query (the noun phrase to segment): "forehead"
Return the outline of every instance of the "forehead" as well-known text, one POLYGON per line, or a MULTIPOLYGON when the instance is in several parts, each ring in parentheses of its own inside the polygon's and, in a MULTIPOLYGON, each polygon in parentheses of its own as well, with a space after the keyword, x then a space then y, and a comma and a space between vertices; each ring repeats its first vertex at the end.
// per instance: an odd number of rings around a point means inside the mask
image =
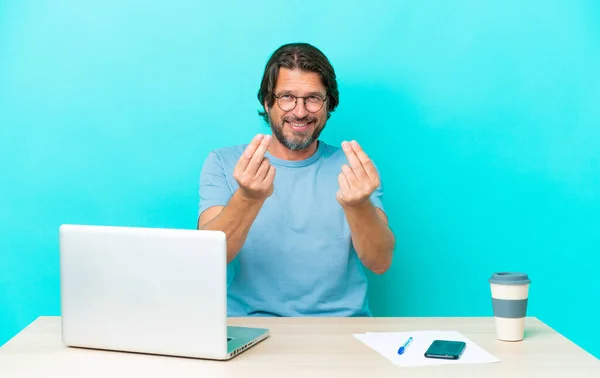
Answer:
POLYGON ((275 88, 276 93, 283 91, 298 92, 306 93, 313 92, 325 93, 326 91, 325 87, 322 82, 319 73, 304 71, 297 69, 292 70, 282 67, 279 71, 275 88))

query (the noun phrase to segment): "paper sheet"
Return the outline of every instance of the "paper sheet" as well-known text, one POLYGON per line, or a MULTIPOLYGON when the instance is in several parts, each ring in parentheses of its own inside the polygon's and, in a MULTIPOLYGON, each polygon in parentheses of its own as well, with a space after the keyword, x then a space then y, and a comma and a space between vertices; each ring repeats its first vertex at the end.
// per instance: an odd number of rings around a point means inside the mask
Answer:
POLYGON ((432 331, 399 332, 387 333, 373 333, 353 334, 356 338, 388 359, 396 365, 405 367, 450 364, 468 364, 491 363, 499 362, 500 360, 489 353, 460 333, 455 331, 432 331), (450 360, 425 358, 424 353, 430 345, 435 339, 463 341, 467 344, 462 356, 457 360, 450 360), (397 354, 398 348, 405 343, 407 339, 412 336, 414 340, 402 355, 397 354))

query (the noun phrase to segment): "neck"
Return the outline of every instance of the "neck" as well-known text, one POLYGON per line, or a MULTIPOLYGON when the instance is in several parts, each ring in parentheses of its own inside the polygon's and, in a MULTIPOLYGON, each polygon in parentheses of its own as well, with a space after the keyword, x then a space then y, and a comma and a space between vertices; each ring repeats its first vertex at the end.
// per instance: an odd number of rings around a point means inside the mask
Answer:
POLYGON ((269 153, 276 158, 284 160, 293 161, 305 160, 314 155, 317 149, 318 141, 316 140, 310 145, 306 148, 302 150, 291 150, 286 147, 277 140, 278 139, 273 136, 271 144, 269 148, 269 153))

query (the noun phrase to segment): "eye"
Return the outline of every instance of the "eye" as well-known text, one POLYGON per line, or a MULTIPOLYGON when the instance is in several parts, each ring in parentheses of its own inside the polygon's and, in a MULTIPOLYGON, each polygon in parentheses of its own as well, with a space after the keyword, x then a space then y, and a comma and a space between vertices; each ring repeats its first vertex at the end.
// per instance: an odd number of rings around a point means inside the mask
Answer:
POLYGON ((280 96, 280 99, 286 101, 292 101, 294 100, 294 96, 290 95, 284 95, 280 96))
POLYGON ((307 99, 307 101, 311 102, 316 103, 321 101, 321 98, 317 96, 309 96, 307 99))

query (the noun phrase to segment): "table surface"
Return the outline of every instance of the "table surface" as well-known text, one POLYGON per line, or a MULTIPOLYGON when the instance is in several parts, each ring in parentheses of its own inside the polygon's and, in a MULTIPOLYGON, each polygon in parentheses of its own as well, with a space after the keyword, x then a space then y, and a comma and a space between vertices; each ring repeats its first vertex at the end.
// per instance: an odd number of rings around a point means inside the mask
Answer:
POLYGON ((270 337, 229 361, 217 361, 64 347, 61 341, 60 317, 40 317, 0 348, 0 377, 212 377, 400 377, 499 377, 503 378, 534 377, 553 378, 600 377, 600 361, 534 317, 526 318, 526 338, 520 342, 503 342, 496 339, 494 319, 485 317, 471 318, 229 318, 229 325, 264 327, 271 329, 270 337), (501 363, 468 365, 447 365, 405 368, 397 366, 352 336, 353 333, 372 332, 395 332, 428 329, 457 330, 500 359, 501 363))

